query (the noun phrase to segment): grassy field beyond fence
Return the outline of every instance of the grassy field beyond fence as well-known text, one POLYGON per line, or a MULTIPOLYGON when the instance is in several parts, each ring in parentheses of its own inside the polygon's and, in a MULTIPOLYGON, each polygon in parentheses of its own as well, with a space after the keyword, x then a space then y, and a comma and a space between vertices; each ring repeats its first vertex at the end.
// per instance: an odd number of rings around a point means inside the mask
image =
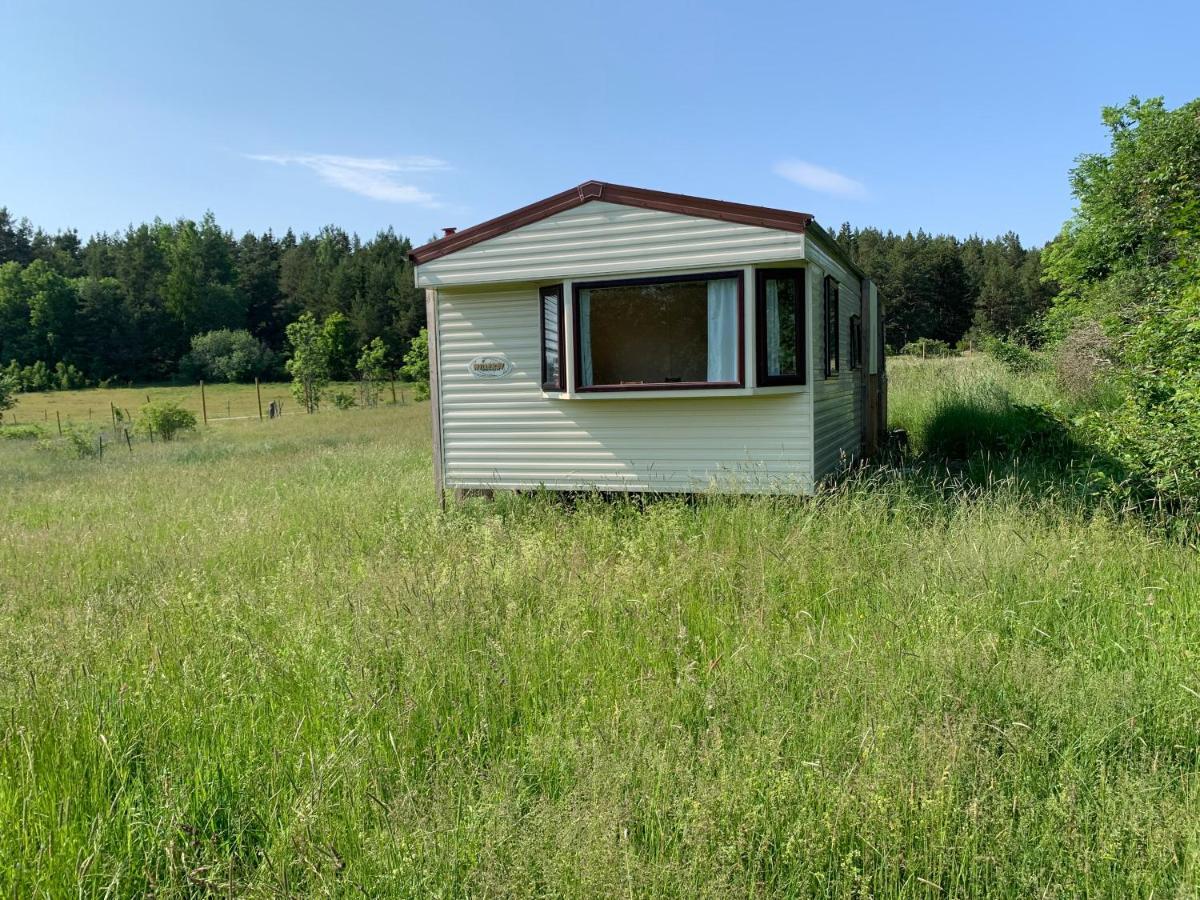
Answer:
MULTIPOLYGON (((647 505, 505 497, 438 510, 431 486, 428 403, 305 417, 292 404, 282 421, 231 420, 175 442, 92 460, 74 460, 23 441, 0 442, 0 896, 787 897, 1194 897, 1200 889, 1200 558, 1140 521, 1100 504, 1078 505, 997 469, 993 478, 941 483, 922 466, 864 472, 809 500, 728 498, 647 505)), ((896 365, 891 408, 921 446, 923 430, 956 392, 1032 400, 1047 387, 978 361, 896 365)))
MULTIPOLYGON (((16 407, 4 415, 6 423, 56 425, 56 412, 64 424, 89 422, 100 425, 110 421, 110 403, 135 415, 138 409, 150 400, 176 402, 201 418, 202 410, 200 385, 194 385, 91 389, 18 394, 16 407)), ((207 384, 204 390, 209 420, 258 417, 259 407, 255 384, 207 384)), ((285 413, 303 413, 303 408, 293 399, 290 383, 262 383, 260 390, 264 417, 272 400, 282 402, 285 413)), ((330 394, 340 391, 358 397, 358 384, 351 382, 331 385, 330 394)), ((397 400, 412 401, 412 384, 396 383, 397 400)), ((380 401, 391 403, 391 386, 385 386, 380 401)))

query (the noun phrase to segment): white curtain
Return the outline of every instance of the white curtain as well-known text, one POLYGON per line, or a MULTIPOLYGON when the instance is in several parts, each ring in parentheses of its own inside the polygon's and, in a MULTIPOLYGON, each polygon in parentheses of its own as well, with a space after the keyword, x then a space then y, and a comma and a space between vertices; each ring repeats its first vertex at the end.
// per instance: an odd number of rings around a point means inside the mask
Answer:
POLYGON ((711 382, 737 382, 737 341, 738 335, 737 282, 734 278, 708 281, 707 293, 708 313, 708 357, 707 380, 711 382))
POLYGON ((590 330, 590 290, 579 291, 578 297, 579 311, 579 327, 580 345, 577 349, 580 355, 581 375, 581 386, 589 386, 593 384, 594 377, 590 330))
POLYGON ((770 375, 780 374, 780 359, 779 352, 780 346, 778 288, 779 282, 773 278, 767 278, 766 283, 766 343, 767 361, 766 372, 770 375))

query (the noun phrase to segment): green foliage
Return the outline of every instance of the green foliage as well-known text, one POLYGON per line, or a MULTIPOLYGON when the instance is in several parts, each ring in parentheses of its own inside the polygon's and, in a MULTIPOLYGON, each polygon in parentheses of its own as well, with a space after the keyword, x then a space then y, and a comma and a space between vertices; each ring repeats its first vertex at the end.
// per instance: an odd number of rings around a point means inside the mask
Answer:
POLYGON ((89 381, 155 381, 172 377, 189 351, 192 339, 212 331, 247 331, 274 352, 284 349, 286 326, 307 311, 330 326, 331 364, 335 377, 352 378, 358 348, 379 337, 387 349, 387 363, 394 367, 424 321, 424 298, 413 282, 408 241, 387 230, 366 242, 331 226, 317 235, 244 235, 240 240, 220 229, 211 213, 199 221, 156 222, 131 227, 122 234, 97 234, 83 244, 74 230, 48 235, 0 208, 0 360, 16 359, 22 368, 41 362, 52 368, 59 361, 76 367, 89 381))
POLYGON ((73 365, 65 364, 60 361, 51 369, 42 361, 38 361, 32 365, 22 367, 13 359, 3 370, 4 375, 12 380, 21 392, 33 392, 63 390, 76 390, 87 386, 87 381, 82 372, 73 365))
POLYGON ((430 360, 429 355, 428 332, 426 328, 422 328, 417 337, 413 340, 411 348, 404 356, 404 364, 401 368, 401 372, 406 379, 414 383, 415 398, 417 401, 428 400, 430 396, 430 360))
POLYGON ((1028 347, 1014 341, 1009 341, 999 338, 993 338, 984 342, 984 350, 1011 372, 1016 373, 1032 372, 1038 370, 1042 364, 1040 359, 1036 353, 1028 347))
POLYGON ((145 404, 140 408, 137 426, 139 431, 157 436, 169 442, 182 432, 194 430, 197 425, 196 415, 173 401, 158 401, 145 404))
POLYGON ((836 240, 878 285, 883 305, 886 341, 893 348, 904 346, 924 336, 954 345, 972 328, 983 334, 1029 336, 1054 292, 1053 285, 1042 283, 1040 251, 1022 246, 1017 235, 1011 232, 987 241, 975 236, 963 240, 947 235, 935 236, 922 231, 900 235, 871 228, 853 229, 847 224, 841 227, 836 240))
MULTIPOLYGON (((215 426, 203 441, 105 453, 104 472, 77 473, 68 462, 15 443, 1 449, 3 613, 0 617, 0 880, 7 896, 754 897, 888 898, 1189 897, 1195 882, 1197 746, 1196 650, 1200 637, 1200 555, 1112 506, 1085 506, 996 462, 974 481, 920 463, 853 476, 808 500, 740 497, 634 503, 505 496, 439 511, 430 486, 427 404, 352 416, 291 416, 262 427, 215 426)), ((906 415, 980 379, 1001 384, 1015 403, 1039 403, 1047 384, 1036 375, 1015 376, 981 353, 968 359, 896 360, 891 398, 906 415)))
POLYGON ((317 411, 325 388, 330 380, 329 363, 330 352, 327 333, 311 314, 305 313, 296 321, 287 326, 286 332, 291 348, 291 357, 286 364, 286 369, 293 379, 293 394, 309 414, 317 411))
POLYGON ((63 430, 62 440, 58 442, 51 441, 51 446, 64 449, 68 454, 78 459, 100 459, 103 455, 103 436, 95 429, 82 426, 70 425, 63 430))
POLYGON ((181 359, 180 372, 185 379, 193 382, 201 379, 211 382, 234 382, 247 381, 257 377, 265 378, 271 375, 276 365, 276 358, 268 347, 245 330, 220 329, 195 336, 191 342, 191 351, 181 359))
POLYGON ((13 375, 6 371, 0 371, 0 423, 3 422, 4 413, 15 405, 16 401, 16 395, 19 389, 19 382, 13 375))
POLYGON ((920 338, 904 345, 901 350, 901 354, 925 358, 931 358, 948 357, 957 355, 957 351, 949 346, 946 342, 930 338, 920 338))
POLYGON ((1097 322, 1113 340, 1117 362, 1114 383, 1123 390, 1119 404, 1090 413, 1086 418, 1097 439, 1134 471, 1141 473, 1163 497, 1178 499, 1200 497, 1200 316, 1200 119, 1200 99, 1169 111, 1160 98, 1143 102, 1134 98, 1124 105, 1103 110, 1111 141, 1109 153, 1084 155, 1071 175, 1079 212, 1047 252, 1046 269, 1063 287, 1048 325, 1059 338, 1082 323, 1097 322))
POLYGON ((332 400, 336 408, 340 410, 348 410, 354 408, 357 404, 356 400, 353 394, 345 391, 338 391, 333 394, 332 400))
POLYGON ((0 439, 9 440, 38 440, 47 436, 47 431, 37 424, 31 423, 24 423, 16 425, 11 425, 0 427, 0 439))
POLYGON ((347 317, 340 312, 335 311, 327 316, 322 325, 323 337, 327 350, 330 379, 342 381, 352 379, 355 375, 355 365, 358 352, 357 338, 347 317))
POLYGON ((364 348, 356 363, 356 368, 363 385, 364 402, 368 407, 377 405, 383 384, 387 381, 388 373, 386 366, 387 349, 382 340, 376 337, 364 348))

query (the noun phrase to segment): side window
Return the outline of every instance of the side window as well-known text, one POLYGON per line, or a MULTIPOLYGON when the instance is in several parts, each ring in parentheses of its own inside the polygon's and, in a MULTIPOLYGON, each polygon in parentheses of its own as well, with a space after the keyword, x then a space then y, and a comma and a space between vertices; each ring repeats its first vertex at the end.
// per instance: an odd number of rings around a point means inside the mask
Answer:
POLYGON ((848 365, 851 370, 856 370, 861 367, 862 351, 862 334, 861 317, 857 315, 852 315, 849 320, 849 332, 848 365))
POLYGON ((562 284, 540 288, 541 371, 542 389, 546 391, 561 391, 565 389, 564 378, 562 329, 563 313, 563 299, 562 284))
POLYGON ((840 370, 840 328, 839 313, 840 299, 838 281, 832 276, 825 276, 824 283, 823 314, 824 330, 824 373, 826 378, 836 376, 840 370))
POLYGON ((804 350, 805 338, 804 289, 805 269, 785 269, 781 270, 760 270, 756 273, 757 357, 758 385, 804 384, 806 364, 804 350))

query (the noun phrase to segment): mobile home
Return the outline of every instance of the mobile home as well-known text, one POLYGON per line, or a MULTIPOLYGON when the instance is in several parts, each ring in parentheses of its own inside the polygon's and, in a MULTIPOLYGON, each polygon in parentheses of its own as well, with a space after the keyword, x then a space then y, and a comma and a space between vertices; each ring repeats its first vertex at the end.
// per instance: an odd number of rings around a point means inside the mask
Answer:
POLYGON ((822 478, 873 449, 881 438, 886 392, 879 298, 875 287, 809 214, 591 181, 471 228, 455 231, 412 251, 417 286, 427 291, 435 480, 438 490, 532 489, 655 492, 739 491, 809 493, 822 478))

